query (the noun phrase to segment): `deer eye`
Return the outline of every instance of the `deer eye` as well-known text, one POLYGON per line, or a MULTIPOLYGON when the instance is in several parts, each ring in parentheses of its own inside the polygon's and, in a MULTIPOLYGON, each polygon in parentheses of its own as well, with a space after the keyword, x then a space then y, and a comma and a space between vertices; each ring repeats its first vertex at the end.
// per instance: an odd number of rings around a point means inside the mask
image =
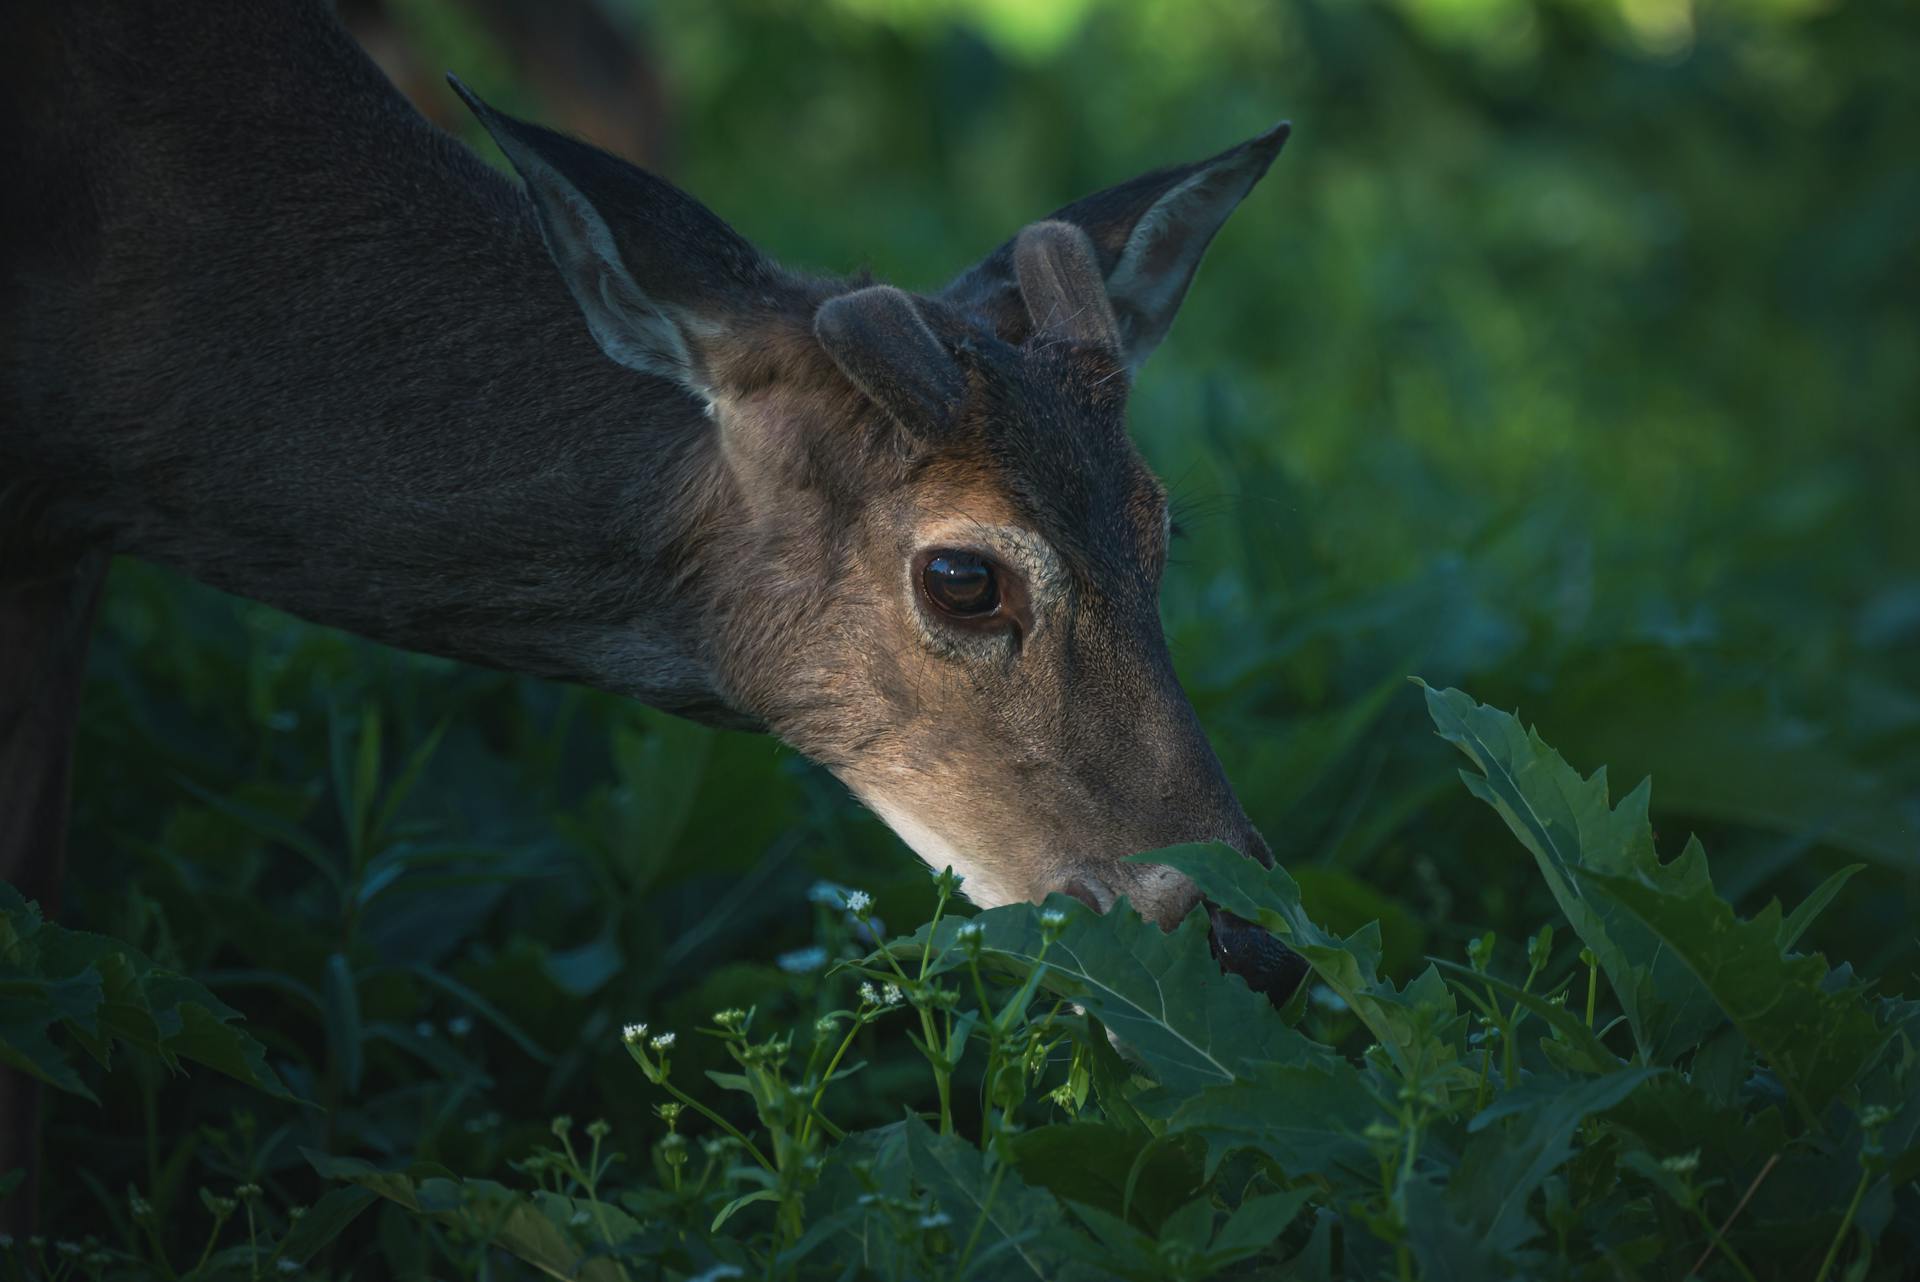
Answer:
POLYGON ((979 619, 998 610, 1001 601, 999 585, 992 564, 979 555, 962 551, 936 551, 926 558, 921 573, 922 586, 930 602, 943 613, 960 618, 979 619))

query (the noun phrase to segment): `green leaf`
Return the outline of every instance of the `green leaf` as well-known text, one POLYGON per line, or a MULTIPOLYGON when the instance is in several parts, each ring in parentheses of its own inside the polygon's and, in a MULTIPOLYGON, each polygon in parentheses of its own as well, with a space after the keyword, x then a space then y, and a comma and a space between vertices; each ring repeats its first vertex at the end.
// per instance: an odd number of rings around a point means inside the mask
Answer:
POLYGON ((1377 922, 1340 940, 1306 917, 1296 883, 1281 866, 1266 868, 1219 843, 1181 846, 1134 856, 1138 860, 1170 866, 1188 875, 1211 901, 1278 934, 1311 964, 1316 975, 1355 1011, 1405 1076, 1444 1086, 1458 1054, 1447 1033, 1458 1016, 1453 995, 1431 969, 1401 991, 1377 974, 1380 952, 1377 922))
POLYGON ((357 1094, 364 1069, 364 1048, 356 981, 350 962, 343 954, 335 953, 328 957, 324 972, 323 1009, 331 1060, 349 1096, 357 1094))
MULTIPOLYGON (((979 924, 982 963, 1026 976, 1045 958, 1042 988, 1082 1004, 1164 1085, 1182 1093, 1232 1081, 1258 1066, 1281 1062, 1324 1062, 1331 1053, 1286 1025, 1263 996, 1253 993, 1240 978, 1223 975, 1210 950, 1204 913, 1197 911, 1170 933, 1144 920, 1123 903, 1104 915, 1058 894, 1048 899, 1043 909, 1066 913, 1067 921, 1055 943, 1045 946, 1038 905, 1016 904, 942 922, 933 945, 939 962, 929 973, 943 973, 965 964, 965 953, 954 943, 955 933, 967 920, 979 924)), ((925 931, 888 946, 898 956, 920 957, 925 931)))
POLYGON ((1704 853, 1694 841, 1676 863, 1698 867, 1663 867, 1650 877, 1619 877, 1583 872, 1579 878, 1591 897, 1612 902, 1631 915, 1690 969, 1729 1018, 1814 1120, 1873 1062, 1885 1044, 1885 1035, 1854 989, 1827 990, 1828 966, 1818 956, 1788 956, 1782 952, 1783 925, 1776 903, 1748 922, 1739 920, 1729 905, 1715 895, 1706 877, 1704 853))
POLYGON ((954 1239, 977 1243, 965 1275, 999 1279, 1029 1277, 1044 1280, 1062 1277, 1067 1254, 1060 1239, 1071 1232, 1057 1203, 1049 1194, 1028 1187, 1010 1167, 992 1166, 978 1149, 952 1136, 939 1136, 916 1117, 908 1116, 903 1127, 907 1164, 914 1181, 926 1189, 950 1219, 954 1239))
POLYGON ((1211 1268, 1223 1268, 1268 1248, 1294 1219, 1309 1197, 1311 1189, 1301 1188, 1247 1199, 1233 1214, 1221 1229, 1206 1253, 1211 1268))
POLYGON ((1626 1069, 1600 1077, 1579 1081, 1541 1075, 1502 1095, 1472 1119, 1468 1130, 1475 1135, 1463 1152, 1448 1189, 1448 1201, 1468 1222, 1477 1226, 1490 1247, 1505 1254, 1525 1242, 1538 1231, 1526 1214, 1527 1203, 1545 1178, 1575 1154, 1570 1139, 1586 1116, 1612 1107, 1664 1070, 1643 1067, 1626 1069))
MULTIPOLYGON (((1423 684, 1429 713, 1442 738, 1458 746, 1482 773, 1460 772, 1470 792, 1492 806, 1531 854, 1567 920, 1597 957, 1630 1024, 1642 1060, 1666 1065, 1698 1044, 1723 1018, 1702 985, 1645 925, 1608 902, 1596 902, 1587 895, 1576 874, 1641 875, 1659 867, 1647 814, 1650 789, 1645 781, 1616 806, 1610 808, 1605 768, 1582 780, 1536 732, 1525 731, 1514 717, 1480 704, 1458 690, 1437 691, 1423 684)), ((1706 881, 1703 862, 1682 864, 1673 875, 1706 881)))
POLYGON ((364 1186, 328 1189, 291 1227, 275 1253, 280 1257, 304 1264, 332 1242, 377 1199, 376 1192, 364 1186))
POLYGON ((1245 1081, 1210 1088, 1177 1106, 1165 1124, 1167 1136, 1196 1135, 1209 1145, 1204 1173, 1210 1180, 1224 1158, 1235 1150, 1250 1149, 1263 1154, 1291 1178, 1322 1177, 1340 1187, 1362 1190, 1378 1187, 1378 1162, 1362 1135, 1370 1123, 1389 1121, 1389 1115, 1352 1066, 1339 1061, 1328 1065, 1275 1065, 1250 1074, 1245 1081))
POLYGON ((437 1168, 421 1167, 405 1172, 385 1172, 360 1159, 342 1158, 303 1149, 302 1153, 320 1176, 351 1182, 395 1203, 413 1213, 504 1249, 551 1276, 601 1282, 620 1282, 620 1264, 580 1245, 568 1226, 575 1215, 583 1212, 597 1224, 603 1218, 616 1244, 641 1235, 640 1225, 623 1211, 603 1204, 589 1212, 588 1203, 546 1192, 529 1197, 491 1181, 451 1178, 437 1168))
POLYGON ((92 1098, 71 1066, 59 1039, 69 1037, 105 1066, 114 1042, 136 1046, 175 1070, 183 1059, 209 1067, 284 1100, 292 1098, 266 1062, 264 1048, 238 1026, 239 1015, 198 982, 155 965, 140 952, 112 938, 43 922, 37 905, 26 902, 13 887, 0 883, 0 1059, 58 1088, 92 1098))
POLYGON ((1548 1024, 1572 1057, 1567 1066, 1584 1072, 1607 1073, 1618 1067, 1621 1061, 1583 1021, 1563 1005, 1495 977, 1443 959, 1431 958, 1431 962, 1459 989, 1478 999, 1486 988, 1505 1001, 1516 1003, 1548 1024))
POLYGON ((1160 1142, 1144 1132, 1093 1121, 1077 1121, 1039 1127, 1012 1135, 1009 1142, 1019 1174, 1028 1184, 1042 1187, 1063 1200, 1093 1206, 1112 1215, 1126 1218, 1144 1230, 1153 1228, 1202 1186, 1201 1164, 1180 1145, 1160 1142), (1127 1194, 1130 1177, 1133 1185, 1130 1209, 1127 1194))
POLYGON ((1852 877, 1864 869, 1865 864, 1853 864, 1842 868, 1824 880, 1782 923, 1779 939, 1779 947, 1783 952, 1791 950, 1804 933, 1833 900, 1852 877))

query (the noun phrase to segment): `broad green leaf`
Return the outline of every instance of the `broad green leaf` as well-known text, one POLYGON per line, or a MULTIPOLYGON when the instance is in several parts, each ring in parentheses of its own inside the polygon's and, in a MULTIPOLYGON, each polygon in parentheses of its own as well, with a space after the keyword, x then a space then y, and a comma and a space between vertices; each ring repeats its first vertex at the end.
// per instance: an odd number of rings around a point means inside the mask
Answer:
POLYGON ((1249 1198, 1238 1208, 1221 1228, 1207 1252, 1209 1264, 1215 1268, 1223 1268, 1267 1248, 1286 1229, 1306 1202, 1312 1190, 1302 1188, 1249 1198))
POLYGON ((1581 1081, 1538 1075, 1500 1097, 1474 1117, 1468 1128, 1476 1136, 1467 1145, 1447 1190, 1448 1200, 1458 1214, 1478 1228, 1489 1247, 1503 1253, 1513 1251, 1537 1231, 1526 1213, 1528 1201, 1547 1176, 1575 1154, 1570 1140, 1585 1117, 1612 1107, 1663 1070, 1651 1068, 1633 1068, 1581 1081))
POLYGON ((1207 1141, 1206 1175, 1210 1180, 1224 1158, 1236 1150, 1249 1149, 1265 1155, 1291 1178, 1324 1177, 1336 1185, 1362 1190, 1378 1185, 1378 1162, 1362 1135, 1370 1123, 1390 1121, 1388 1113, 1363 1082, 1360 1072, 1342 1061, 1324 1065, 1276 1065, 1249 1075, 1248 1080, 1209 1088, 1178 1106, 1166 1120, 1166 1135, 1195 1135, 1207 1141))
POLYGON ((1610 876, 1582 871, 1577 876, 1591 899, 1610 902, 1637 920, 1689 969, 1814 1120, 1870 1065, 1885 1043, 1885 1035, 1855 989, 1828 990, 1828 965, 1819 957, 1785 955, 1782 950, 1783 927, 1777 903, 1750 920, 1742 922, 1727 903, 1714 895, 1706 875, 1704 854, 1696 842, 1673 864, 1642 877, 1610 876))
MULTIPOLYGON (((1103 916, 1064 896, 1052 896, 1044 907, 1068 916, 1057 940, 1045 945, 1038 906, 1020 903, 941 923, 934 945, 939 961, 934 974, 964 966, 967 954, 955 943, 955 933, 967 920, 979 924, 981 962, 1026 976, 1045 955, 1042 988, 1081 1004, 1116 1036, 1163 1085, 1183 1093, 1230 1082, 1264 1064, 1326 1061, 1330 1053, 1286 1025, 1265 998, 1249 990, 1240 978, 1224 975, 1211 954, 1204 915, 1197 912, 1168 933, 1121 905, 1103 916)), ((889 946, 898 955, 919 959, 925 932, 889 946)))
POLYGON ((997 1279, 1032 1278, 1044 1281, 1074 1275, 1061 1239, 1071 1231, 1052 1195, 1028 1187, 1009 1167, 992 1167, 981 1150, 952 1136, 937 1135, 915 1116, 903 1120, 907 1165, 915 1182, 927 1190, 950 1219, 955 1240, 977 1242, 965 1276, 997 1279))
MULTIPOLYGON (((1606 902, 1595 902, 1587 895, 1576 874, 1641 875, 1660 868, 1647 815, 1650 787, 1645 781, 1615 807, 1609 805, 1605 768, 1584 780, 1535 732, 1525 731, 1513 716, 1479 704, 1458 690, 1438 691, 1423 684, 1429 713, 1442 738, 1458 746, 1481 771, 1460 773, 1470 792, 1493 807, 1528 850, 1571 925, 1597 957, 1630 1024, 1642 1060, 1665 1065, 1697 1045, 1723 1018, 1703 986, 1643 923, 1606 902)), ((1673 878, 1689 878, 1684 894, 1705 886, 1705 864, 1676 861, 1673 878)))
POLYGON ((1402 991, 1378 975, 1380 949, 1377 924, 1366 927, 1341 940, 1307 918, 1295 882, 1282 867, 1267 868, 1218 843, 1175 847, 1134 857, 1140 860, 1170 866, 1190 876, 1211 901, 1278 934, 1311 964, 1316 975, 1355 1011, 1405 1076, 1442 1085, 1458 1057, 1447 1031, 1458 1015, 1453 995, 1431 969, 1402 991))
POLYGON ((1019 1174, 1028 1184, 1044 1188, 1063 1200, 1093 1206, 1119 1218, 1125 1214, 1138 1228, 1151 1229, 1200 1188, 1203 1176, 1199 1161, 1178 1144, 1159 1142, 1146 1133, 1090 1120, 1043 1126, 1012 1135, 1009 1142, 1019 1174), (1129 1207, 1128 1185, 1131 1178, 1133 1186, 1129 1207))

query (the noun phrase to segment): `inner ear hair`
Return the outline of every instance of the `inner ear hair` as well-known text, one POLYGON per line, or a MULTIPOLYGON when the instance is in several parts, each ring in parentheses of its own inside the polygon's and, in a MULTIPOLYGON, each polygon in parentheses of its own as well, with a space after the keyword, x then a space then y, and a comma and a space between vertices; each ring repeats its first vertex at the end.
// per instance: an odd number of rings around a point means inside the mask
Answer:
POLYGON ((1016 280, 1036 334, 1105 348, 1116 353, 1122 348, 1119 330, 1095 249, 1085 229, 1069 222, 1053 220, 1030 224, 1016 238, 1013 254, 1016 280))

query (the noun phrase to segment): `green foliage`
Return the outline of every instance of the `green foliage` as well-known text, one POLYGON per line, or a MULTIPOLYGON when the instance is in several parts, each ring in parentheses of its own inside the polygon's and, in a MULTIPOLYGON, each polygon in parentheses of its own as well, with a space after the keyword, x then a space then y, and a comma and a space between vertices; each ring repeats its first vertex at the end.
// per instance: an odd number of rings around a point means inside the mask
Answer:
MULTIPOLYGON (((1920 1010, 1793 950, 1804 921, 1789 927, 1775 906, 1744 922, 1713 890, 1699 842, 1662 864, 1645 827, 1645 786, 1612 808, 1601 772, 1582 780, 1535 732, 1455 690, 1426 692, 1434 725, 1473 762, 1468 786, 1507 820, 1546 882, 1577 897, 1578 958, 1555 952, 1550 925, 1534 936, 1519 983, 1496 976, 1497 939, 1475 939, 1465 966, 1440 959, 1402 988, 1377 974, 1376 928, 1337 938, 1312 922, 1291 876, 1215 846, 1157 851, 1224 907, 1277 931, 1313 966, 1311 1008, 1340 1013, 1299 1027, 1212 963, 1202 913, 1164 934, 1123 906, 1101 916, 1064 897, 961 917, 949 911, 957 879, 942 873, 930 923, 864 954, 845 945, 880 928, 867 895, 827 890, 819 947, 844 958, 815 994, 821 1014, 768 1032, 757 1007, 721 1009, 697 1029, 631 1025, 614 1034, 639 1080, 612 1086, 615 1098, 650 1089, 663 1133, 641 1160, 614 1146, 615 1127, 560 1117, 504 1182, 421 1161, 401 1170, 309 1149, 305 1162, 339 1186, 281 1234, 254 1232, 255 1185, 244 1186, 250 1244, 201 1258, 203 1276, 259 1262, 306 1266, 377 1197, 432 1230, 429 1266, 477 1276, 499 1250, 545 1276, 624 1279, 641 1270, 684 1279, 732 1269, 764 1277, 1199 1279, 1235 1274, 1249 1264, 1342 1276, 1611 1278, 1665 1261, 1700 1258, 1708 1276, 1827 1278, 1844 1257, 1849 1277, 1903 1277, 1920 1255, 1920 1010), (878 1039, 911 1044, 937 1083, 938 1110, 864 1128, 843 1126, 853 1081, 876 1077, 849 1049, 878 1039), (1581 972, 1605 975, 1623 1016, 1606 1026, 1566 1005, 1581 972), (1620 945, 1622 921, 1641 925, 1687 969, 1653 972, 1620 945), (1634 1013, 1680 1009, 1705 992, 1714 1015, 1667 1021, 1656 1039, 1634 1026, 1634 1013), (969 1067, 978 1111, 957 1121, 953 1081, 969 1067), (717 1046, 732 1067, 701 1069, 717 1046)), ((218 1235, 237 1203, 201 1191, 218 1235)))
POLYGON ((81 1049, 103 1068, 111 1067, 116 1046, 144 1053, 170 1071, 182 1071, 184 1060, 203 1065, 286 1101, 291 1099, 268 1064, 263 1047, 236 1025, 240 1015, 194 980, 154 965, 147 957, 117 940, 45 923, 38 905, 25 901, 12 886, 0 882, 0 1060, 62 1090, 98 1102, 74 1068, 71 1048, 81 1049))

